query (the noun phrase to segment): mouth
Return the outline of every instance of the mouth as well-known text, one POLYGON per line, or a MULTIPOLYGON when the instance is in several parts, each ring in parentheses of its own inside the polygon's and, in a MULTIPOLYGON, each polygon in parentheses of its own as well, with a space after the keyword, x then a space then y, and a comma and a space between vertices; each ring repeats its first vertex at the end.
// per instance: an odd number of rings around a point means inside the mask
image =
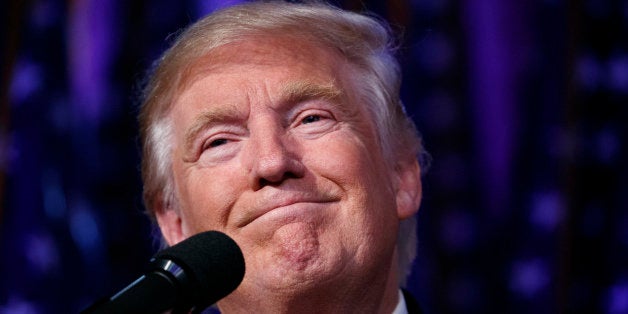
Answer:
POLYGON ((278 193, 261 198, 254 202, 255 205, 249 210, 245 211, 237 220, 236 226, 240 228, 244 227, 257 220, 264 218, 270 220, 284 218, 296 218, 302 215, 310 214, 330 204, 339 201, 335 198, 326 196, 315 196, 308 193, 286 194, 278 193))

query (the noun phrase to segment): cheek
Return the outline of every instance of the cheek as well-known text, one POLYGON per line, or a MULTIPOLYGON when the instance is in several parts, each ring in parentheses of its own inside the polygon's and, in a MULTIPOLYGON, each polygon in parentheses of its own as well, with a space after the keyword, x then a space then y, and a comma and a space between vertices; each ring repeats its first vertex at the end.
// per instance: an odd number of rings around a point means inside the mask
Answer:
POLYGON ((324 153, 316 153, 316 163, 311 168, 322 177, 335 183, 346 193, 342 209, 335 214, 336 218, 331 220, 329 228, 331 237, 321 242, 330 241, 334 244, 340 238, 353 257, 358 260, 365 260, 372 258, 373 254, 388 254, 391 247, 395 241, 396 232, 390 232, 397 229, 396 201, 392 186, 391 177, 377 150, 363 143, 354 134, 353 137, 343 136, 337 146, 330 143, 324 153))
POLYGON ((227 222, 230 210, 237 197, 238 184, 232 170, 228 167, 213 169, 192 167, 180 173, 184 173, 178 178, 177 190, 179 198, 179 202, 184 230, 191 234, 207 230, 213 230, 226 231, 227 222))
POLYGON ((379 207, 373 210, 382 210, 382 207, 394 209, 395 196, 390 174, 378 149, 373 142, 352 132, 341 132, 327 140, 324 144, 317 146, 311 146, 308 150, 308 164, 312 171, 338 185, 347 193, 347 199, 352 205, 351 211, 360 215, 365 215, 364 211, 373 207, 379 207))
POLYGON ((389 174, 386 170, 385 164, 377 145, 372 141, 352 132, 340 132, 310 153, 312 160, 315 160, 318 166, 328 174, 341 182, 350 183, 354 185, 364 186, 365 189, 377 187, 386 189, 390 185, 389 174))

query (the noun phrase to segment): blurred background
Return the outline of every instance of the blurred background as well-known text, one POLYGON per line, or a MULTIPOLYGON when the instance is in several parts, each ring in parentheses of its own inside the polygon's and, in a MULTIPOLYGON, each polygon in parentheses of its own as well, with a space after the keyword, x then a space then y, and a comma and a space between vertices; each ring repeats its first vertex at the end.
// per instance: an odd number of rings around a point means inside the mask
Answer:
MULTIPOLYGON (((350 10, 374 12, 391 22, 402 39, 399 54, 404 73, 403 98, 435 161, 424 179, 424 200, 419 215, 419 253, 408 286, 428 313, 628 313, 628 176, 626 139, 628 124, 628 1, 612 0, 461 1, 443 0, 392 0, 386 1, 340 0, 333 3, 350 10)), ((140 275, 157 246, 154 229, 143 214, 136 115, 139 81, 179 29, 213 10, 240 2, 211 0, 73 0, 4 0, 1 4, 0 175, 0 313, 73 313, 125 286, 140 275)))

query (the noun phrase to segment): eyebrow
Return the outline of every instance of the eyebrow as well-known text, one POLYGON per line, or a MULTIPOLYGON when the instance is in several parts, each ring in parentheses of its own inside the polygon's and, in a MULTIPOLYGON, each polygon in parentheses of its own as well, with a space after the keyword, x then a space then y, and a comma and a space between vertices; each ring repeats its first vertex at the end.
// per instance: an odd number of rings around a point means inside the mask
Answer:
POLYGON ((291 82, 285 85, 282 89, 280 98, 282 103, 288 103, 292 104, 312 99, 320 99, 332 101, 340 101, 344 93, 337 86, 332 83, 329 83, 324 85, 303 81, 298 81, 294 82, 291 82))
POLYGON ((196 117, 190 127, 186 131, 184 139, 184 152, 191 152, 195 140, 200 132, 215 124, 234 122, 239 120, 240 113, 238 111, 233 105, 226 105, 224 106, 216 107, 210 110, 206 110, 196 117))
POLYGON ((333 103, 337 109, 345 115, 350 117, 356 115, 356 108, 352 108, 349 104, 350 100, 344 90, 334 83, 336 82, 330 82, 325 84, 315 83, 307 81, 296 81, 286 84, 282 89, 279 105, 293 105, 310 100, 324 100, 333 103))

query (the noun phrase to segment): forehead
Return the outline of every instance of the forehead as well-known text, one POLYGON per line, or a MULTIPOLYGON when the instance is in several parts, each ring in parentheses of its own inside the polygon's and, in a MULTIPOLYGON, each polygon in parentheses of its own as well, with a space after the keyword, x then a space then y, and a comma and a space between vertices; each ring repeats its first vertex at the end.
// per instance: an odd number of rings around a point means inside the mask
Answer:
MULTIPOLYGON (((195 84, 209 76, 220 76, 224 78, 231 76, 242 78, 248 77, 244 73, 262 72, 271 70, 275 79, 285 79, 287 84, 292 79, 306 79, 310 81, 329 81, 345 85, 343 88, 351 88, 349 83, 353 67, 346 60, 337 50, 319 45, 310 40, 285 36, 249 36, 221 46, 191 63, 185 71, 182 84, 178 94, 182 94, 189 90, 195 84)), ((226 85, 230 81, 224 80, 226 85)))

